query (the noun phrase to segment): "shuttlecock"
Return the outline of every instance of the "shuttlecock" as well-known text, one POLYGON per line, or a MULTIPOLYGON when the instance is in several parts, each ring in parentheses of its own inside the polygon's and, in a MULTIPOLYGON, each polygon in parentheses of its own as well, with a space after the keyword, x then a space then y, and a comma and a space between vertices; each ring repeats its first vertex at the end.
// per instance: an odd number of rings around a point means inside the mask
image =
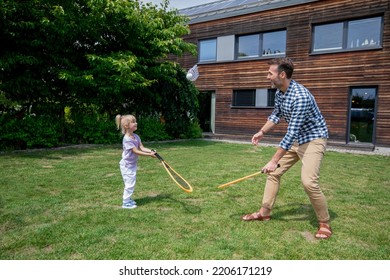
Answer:
POLYGON ((193 74, 191 73, 187 73, 186 78, 189 80, 191 80, 193 76, 193 74))

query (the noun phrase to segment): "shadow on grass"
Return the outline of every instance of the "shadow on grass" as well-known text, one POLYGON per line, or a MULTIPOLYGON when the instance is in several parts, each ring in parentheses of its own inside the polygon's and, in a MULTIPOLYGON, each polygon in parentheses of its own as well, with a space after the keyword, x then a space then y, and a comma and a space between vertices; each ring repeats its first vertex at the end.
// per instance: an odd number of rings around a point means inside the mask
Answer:
MULTIPOLYGON (((274 208, 271 215, 271 219, 274 220, 286 222, 295 221, 302 221, 306 220, 311 222, 309 223, 317 227, 318 221, 314 211, 311 204, 304 204, 295 203, 279 206, 274 208)), ((238 214, 234 214, 230 216, 233 219, 240 219, 243 215, 252 213, 257 211, 256 209, 252 212, 238 214)), ((329 213, 331 221, 337 218, 339 216, 335 212, 329 209, 329 213)))
POLYGON ((200 207, 198 206, 193 205, 187 201, 185 203, 184 201, 173 198, 170 194, 158 194, 160 195, 152 196, 148 196, 137 199, 137 204, 140 205, 145 205, 151 203, 153 203, 159 201, 167 201, 172 202, 179 205, 183 208, 185 212, 192 214, 198 214, 202 211, 200 207))

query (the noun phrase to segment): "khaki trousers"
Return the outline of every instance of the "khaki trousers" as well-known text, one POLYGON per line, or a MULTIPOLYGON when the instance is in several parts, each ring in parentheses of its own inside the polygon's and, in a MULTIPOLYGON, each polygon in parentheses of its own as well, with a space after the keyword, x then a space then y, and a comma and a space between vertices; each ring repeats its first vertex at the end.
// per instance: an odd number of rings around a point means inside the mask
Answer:
POLYGON ((301 180, 305 191, 309 197, 319 222, 329 222, 330 219, 328 209, 327 202, 325 197, 319 186, 320 166, 326 149, 327 141, 326 139, 317 139, 301 145, 295 144, 290 149, 279 161, 280 167, 268 175, 264 192, 262 207, 272 210, 280 187, 281 176, 299 160, 302 162, 301 175, 301 180))

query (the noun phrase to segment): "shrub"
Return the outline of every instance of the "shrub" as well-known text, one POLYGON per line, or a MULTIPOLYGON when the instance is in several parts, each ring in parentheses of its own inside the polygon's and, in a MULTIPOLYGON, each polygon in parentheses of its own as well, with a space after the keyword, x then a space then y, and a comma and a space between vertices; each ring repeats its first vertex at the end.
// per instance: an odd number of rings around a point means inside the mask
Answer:
POLYGON ((42 116, 28 115, 21 119, 16 118, 6 114, 0 115, 0 125, 2 132, 0 138, 1 142, 0 147, 1 150, 12 149, 41 148, 58 146, 61 138, 61 120, 48 116, 42 116))
POLYGON ((66 119, 65 126, 66 130, 65 133, 65 138, 67 143, 74 144, 108 144, 117 143, 120 138, 118 133, 116 129, 115 122, 108 114, 99 114, 91 110, 86 109, 86 111, 82 112, 76 112, 72 113, 71 110, 67 109, 65 119, 66 119))
POLYGON ((186 134, 184 135, 186 139, 202 138, 202 133, 203 132, 198 122, 197 121, 193 121, 188 128, 188 130, 186 134))
POLYGON ((141 117, 137 119, 138 125, 138 129, 136 133, 140 135, 142 141, 159 141, 172 139, 173 138, 167 134, 164 123, 160 121, 160 119, 156 117, 150 116, 146 117, 141 117))
MULTIPOLYGON (((0 150, 9 150, 33 148, 49 148, 65 144, 111 144, 120 143, 122 138, 121 131, 116 129, 115 118, 106 113, 100 114, 92 108, 85 108, 85 112, 72 112, 71 108, 66 108, 64 119, 57 117, 47 115, 43 116, 29 115, 19 119, 8 114, 0 114, 0 121, 1 132, 0 137, 0 150)), ((138 125, 138 129, 136 133, 140 135, 143 141, 159 141, 168 140, 176 138, 188 139, 201 137, 202 131, 197 121, 192 121, 189 126, 177 127, 176 134, 168 133, 166 124, 156 116, 150 116, 141 116, 137 117, 138 125)), ((169 128, 175 132, 175 125, 171 124, 169 128)))

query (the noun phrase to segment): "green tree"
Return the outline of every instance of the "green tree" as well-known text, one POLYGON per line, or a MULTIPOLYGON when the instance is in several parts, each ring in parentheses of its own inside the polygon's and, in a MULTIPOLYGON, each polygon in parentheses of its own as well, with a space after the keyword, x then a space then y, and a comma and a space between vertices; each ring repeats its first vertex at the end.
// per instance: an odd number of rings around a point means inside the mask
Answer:
POLYGON ((22 116, 28 114, 47 115, 64 120, 64 107, 71 107, 73 112, 84 111, 85 106, 92 105, 102 113, 113 115, 117 113, 128 112, 139 114, 150 113, 173 114, 167 110, 177 109, 165 103, 177 104, 178 98, 186 97, 186 102, 180 102, 180 111, 186 112, 190 117, 183 120, 190 121, 196 110, 196 95, 180 93, 191 87, 190 83, 186 81, 181 68, 174 62, 168 59, 169 55, 182 56, 185 52, 196 53, 195 45, 186 43, 181 37, 189 33, 188 19, 178 14, 177 10, 168 10, 168 0, 158 7, 151 4, 142 4, 135 0, 34 0, 28 1, 9 0, 0 2, 0 112, 14 113, 16 108, 22 116), (173 89, 162 92, 169 85, 173 89))

